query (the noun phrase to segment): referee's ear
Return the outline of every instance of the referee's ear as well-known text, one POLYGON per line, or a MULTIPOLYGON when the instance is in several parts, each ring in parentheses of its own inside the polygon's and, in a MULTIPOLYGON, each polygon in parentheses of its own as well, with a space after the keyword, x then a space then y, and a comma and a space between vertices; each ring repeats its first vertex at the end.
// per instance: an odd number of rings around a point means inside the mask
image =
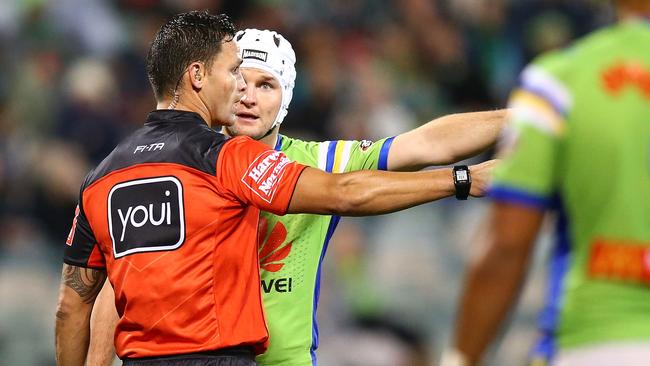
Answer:
POLYGON ((193 88, 198 91, 202 89, 204 85, 205 73, 206 72, 205 67, 203 63, 197 61, 190 64, 188 68, 188 73, 190 82, 193 88))

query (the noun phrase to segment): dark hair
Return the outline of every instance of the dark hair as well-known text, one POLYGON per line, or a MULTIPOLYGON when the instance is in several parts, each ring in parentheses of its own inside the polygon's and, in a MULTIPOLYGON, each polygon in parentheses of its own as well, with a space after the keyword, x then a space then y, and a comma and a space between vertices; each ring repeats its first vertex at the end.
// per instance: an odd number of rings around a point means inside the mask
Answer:
POLYGON ((174 16, 158 30, 152 43, 147 58, 147 74, 157 99, 173 95, 185 69, 191 62, 202 61, 209 68, 214 58, 220 50, 222 41, 231 41, 235 33, 235 27, 226 14, 213 15, 205 11, 192 11, 186 13, 182 13, 174 16))

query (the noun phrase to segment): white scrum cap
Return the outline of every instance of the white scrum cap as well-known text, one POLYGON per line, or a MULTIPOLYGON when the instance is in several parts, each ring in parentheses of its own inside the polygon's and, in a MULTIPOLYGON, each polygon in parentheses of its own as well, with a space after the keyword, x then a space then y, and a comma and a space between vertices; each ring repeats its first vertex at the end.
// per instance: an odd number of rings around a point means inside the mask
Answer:
POLYGON ((296 59, 295 53, 290 43, 281 35, 274 31, 253 29, 239 30, 234 37, 240 49, 242 61, 241 67, 248 68, 255 68, 268 72, 276 78, 280 84, 282 91, 282 104, 271 128, 273 128, 281 124, 287 113, 290 102, 292 98, 296 75, 295 63, 296 59))

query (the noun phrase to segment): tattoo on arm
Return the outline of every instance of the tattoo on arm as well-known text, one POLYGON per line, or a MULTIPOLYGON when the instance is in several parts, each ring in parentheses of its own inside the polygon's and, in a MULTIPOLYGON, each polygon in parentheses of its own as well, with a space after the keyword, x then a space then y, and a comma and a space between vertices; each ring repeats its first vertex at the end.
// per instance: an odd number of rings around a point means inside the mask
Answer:
POLYGON ((67 319, 68 318, 68 314, 63 311, 62 310, 60 307, 58 307, 56 312, 56 316, 57 320, 63 321, 67 319))
POLYGON ((83 268, 65 264, 63 270, 62 280, 65 285, 77 292, 84 302, 88 304, 92 303, 99 293, 107 276, 105 271, 88 268, 83 268))

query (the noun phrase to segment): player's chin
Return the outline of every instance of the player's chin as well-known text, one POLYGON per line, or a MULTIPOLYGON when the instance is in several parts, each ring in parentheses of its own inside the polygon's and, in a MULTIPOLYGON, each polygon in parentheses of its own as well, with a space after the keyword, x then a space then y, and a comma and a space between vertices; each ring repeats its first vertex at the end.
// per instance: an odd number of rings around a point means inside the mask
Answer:
POLYGON ((258 139, 262 137, 263 137, 264 133, 261 130, 259 126, 253 126, 237 123, 233 126, 232 130, 234 130, 238 136, 248 136, 254 139, 258 139))
POLYGON ((236 122, 236 117, 233 113, 229 115, 219 119, 219 124, 223 126, 229 127, 234 126, 234 125, 236 122))

